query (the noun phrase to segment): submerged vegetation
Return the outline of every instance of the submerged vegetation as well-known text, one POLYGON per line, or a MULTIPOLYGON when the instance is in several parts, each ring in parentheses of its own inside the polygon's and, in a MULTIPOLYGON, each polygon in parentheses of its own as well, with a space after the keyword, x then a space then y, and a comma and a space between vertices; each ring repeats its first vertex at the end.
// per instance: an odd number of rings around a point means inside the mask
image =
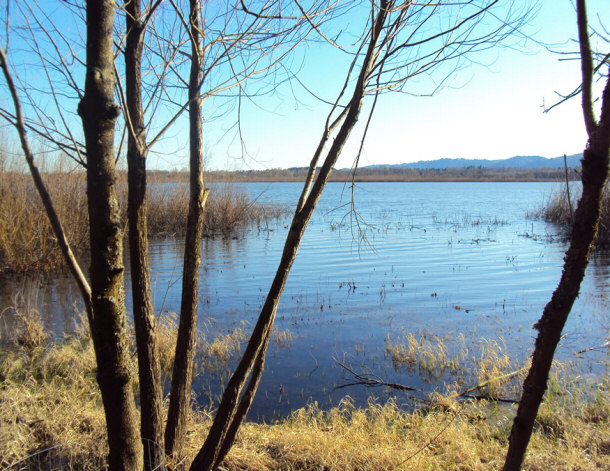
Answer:
MULTIPOLYGON (((0 272, 50 272, 63 266, 62 256, 57 247, 56 239, 38 195, 29 176, 20 172, 0 170, 0 272)), ((205 208, 204 221, 204 234, 208 236, 218 233, 231 234, 251 224, 262 225, 283 214, 283 208, 260 203, 252 199, 246 190, 238 186, 227 184, 213 185, 205 208)), ((44 175, 56 208, 73 249, 77 254, 84 255, 88 249, 88 224, 85 176, 79 173, 55 172, 44 175)), ((148 211, 149 237, 169 237, 185 234, 188 209, 188 185, 154 180, 149 186, 148 197, 148 211)), ((126 209, 127 189, 125 185, 120 185, 122 205, 126 209)))
MULTIPOLYGON (((486 400, 457 402, 449 395, 439 396, 426 410, 405 411, 395 399, 382 404, 372 397, 365 408, 356 408, 348 396, 331 410, 323 411, 314 403, 273 424, 246 423, 222 467, 228 470, 330 469, 336 470, 421 469, 461 469, 478 470, 501 469, 513 414, 513 407, 486 400)), ((12 308, 17 316, 10 335, 2 339, 3 345, 0 355, 0 466, 6 467, 35 452, 55 446, 58 460, 74 469, 99 469, 104 467, 106 453, 105 420, 95 377, 95 358, 89 333, 83 328, 59 342, 49 343, 39 318, 34 311, 12 308)), ((523 470, 609 469, 610 464, 610 405, 607 380, 594 391, 587 391, 560 368, 556 373, 536 423, 534 436, 523 470)), ((226 362, 227 358, 239 352, 244 332, 238 327, 234 333, 198 343, 198 350, 206 368, 226 362)), ((166 463, 174 469, 182 469, 194 458, 200 441, 211 425, 211 411, 200 409, 189 416, 188 435, 179 461, 166 463)), ((445 361, 437 339, 419 339, 408 337, 405 344, 387 340, 388 354, 397 356, 397 361, 418 362, 419 357, 440 354, 439 365, 445 361)), ((171 370, 175 317, 161 317, 160 347, 164 372, 171 370)), ((494 369, 504 372, 506 365, 500 355, 484 357, 481 378, 494 369)), ((285 341, 286 332, 277 332, 278 341, 285 341)))
POLYGON ((453 397, 462 397, 471 392, 478 391, 478 397, 498 399, 518 396, 520 385, 523 379, 525 369, 512 361, 502 340, 486 340, 476 347, 467 347, 465 334, 459 334, 456 339, 442 338, 436 335, 423 335, 418 338, 410 332, 404 339, 399 338, 392 342, 389 333, 385 339, 385 356, 390 358, 395 369, 407 368, 411 372, 416 372, 427 381, 436 381, 448 376, 455 381, 447 386, 447 394, 453 397), (474 379, 478 386, 463 390, 474 379))

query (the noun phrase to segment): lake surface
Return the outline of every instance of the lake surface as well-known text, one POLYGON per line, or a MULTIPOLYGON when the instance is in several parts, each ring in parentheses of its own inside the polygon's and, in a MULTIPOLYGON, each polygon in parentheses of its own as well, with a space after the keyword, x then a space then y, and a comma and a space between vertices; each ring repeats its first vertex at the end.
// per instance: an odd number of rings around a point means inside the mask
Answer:
MULTIPOLYGON (((271 420, 315 400, 322 407, 334 406, 348 393, 359 406, 372 394, 382 398, 395 395, 399 404, 409 404, 408 395, 395 390, 346 385, 358 381, 335 360, 359 373, 431 392, 454 380, 465 387, 476 384, 476 379, 463 370, 460 375, 393 363, 387 344, 404 343, 409 333, 423 343, 440 338, 449 356, 462 354, 461 363, 465 370, 496 341, 515 363, 523 361, 531 352, 536 332, 533 327, 559 280, 566 246, 558 227, 525 216, 545 204, 556 183, 357 183, 352 206, 352 188, 341 183, 329 183, 306 233, 279 306, 276 323, 278 330, 270 344, 265 372, 249 418, 271 420)), ((256 320, 279 261, 290 218, 266 223, 235 236, 204 239, 200 294, 200 327, 207 339, 242 328, 247 333, 256 320)), ((608 374, 608 348, 597 348, 577 356, 575 352, 601 345, 609 338, 610 255, 607 251, 597 251, 592 258, 579 297, 570 316, 556 357, 576 364, 582 374, 598 376, 608 374)), ((152 241, 150 255, 156 310, 179 312, 183 242, 175 240, 152 241)), ((50 284, 35 284, 29 295, 40 310, 48 326, 56 332, 73 329, 75 290, 69 281, 59 279, 50 284)), ((235 360, 200 372, 193 387, 202 405, 215 404, 235 360)), ((244 185, 254 198, 293 207, 299 197, 300 183, 253 183, 244 185)), ((0 298, 1 307, 10 304, 9 296, 23 283, 7 280, 0 298)), ((130 302, 129 283, 126 283, 128 306, 130 302)))

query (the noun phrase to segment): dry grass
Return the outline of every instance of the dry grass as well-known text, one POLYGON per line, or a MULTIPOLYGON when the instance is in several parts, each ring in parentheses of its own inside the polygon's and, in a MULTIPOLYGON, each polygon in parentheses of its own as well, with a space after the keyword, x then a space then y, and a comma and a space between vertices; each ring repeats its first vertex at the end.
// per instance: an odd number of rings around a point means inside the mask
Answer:
POLYGON ((417 337, 412 333, 408 333, 405 337, 399 336, 393 341, 388 333, 384 341, 386 346, 385 354, 397 371, 404 367, 411 372, 416 372, 428 380, 437 381, 445 376, 449 375, 457 380, 463 380, 468 376, 472 376, 479 384, 486 383, 483 393, 492 397, 498 397, 500 393, 506 394, 513 391, 508 391, 506 382, 496 382, 495 379, 519 369, 519 365, 512 362, 502 339, 492 340, 482 340, 478 348, 466 346, 466 337, 461 333, 454 339, 442 338, 437 335, 428 335, 424 334, 417 337))
MULTIPOLYGON (((444 407, 423 412, 406 413, 393 401, 381 405, 372 399, 366 408, 356 408, 348 397, 330 411, 321 411, 316 404, 294 411, 289 418, 274 424, 245 424, 239 432, 236 443, 223 466, 226 470, 361 470, 418 469, 492 470, 501 469, 514 410, 486 401, 460 403, 445 400, 444 407)), ((83 332, 58 343, 48 344, 42 340, 26 345, 15 342, 0 351, 0 466, 5 466, 39 449, 60 444, 75 469, 101 469, 106 451, 104 418, 100 397, 95 380, 95 360, 90 338, 83 332)), ((593 470, 610 469, 610 409, 608 381, 598 386, 593 395, 585 396, 583 388, 567 382, 568 372, 557 370, 539 416, 523 470, 593 470)), ((190 414, 187 437, 181 469, 192 459, 205 439, 211 420, 208 411, 200 410, 190 414)), ((237 334, 231 334, 217 341, 232 350, 237 334)), ((163 329, 174 330, 171 317, 163 329)), ((37 323, 35 315, 28 320, 37 323)))
MULTIPOLYGON (((438 380, 447 372, 456 376, 461 370, 468 355, 468 350, 464 344, 454 356, 449 354, 447 340, 435 335, 430 336, 422 335, 418 340, 413 333, 409 333, 404 339, 398 338, 393 342, 388 334, 384 340, 386 345, 385 355, 391 359, 395 370, 405 367, 412 372, 416 372, 432 380, 438 380)), ((461 340, 463 345, 464 338, 462 335, 461 340)))
MULTIPOLYGON (((244 188, 234 184, 224 183, 211 186, 211 192, 206 204, 204 218, 204 233, 209 236, 218 233, 232 233, 249 225, 263 225, 285 213, 285 209, 279 206, 263 204, 252 200, 248 192, 244 188)), ((149 187, 148 196, 148 221, 150 234, 154 236, 181 235, 185 233, 188 211, 189 189, 187 184, 181 183, 167 183, 159 182, 149 187)))
MULTIPOLYGON (((570 211, 570 205, 568 202, 567 192, 565 186, 551 195, 546 205, 538 211, 533 214, 534 217, 542 218, 543 220, 557 224, 565 228, 566 232, 570 230, 572 219, 572 215, 570 211)), ((600 221, 598 229, 598 243, 606 245, 610 242, 610 184, 606 184, 602 198, 601 213, 600 221)), ((576 192, 572 188, 571 195, 572 209, 575 210, 577 203, 577 199, 574 194, 576 192)))
MULTIPOLYGON (((0 272, 49 272, 63 267, 63 259, 57 247, 56 240, 30 176, 21 172, 7 171, 0 166, 0 272)), ((209 235, 217 233, 229 234, 253 224, 261 226, 285 213, 282 208, 253 202, 244 188, 228 184, 213 186, 206 206, 204 226, 205 233, 209 235)), ((43 175, 74 252, 83 256, 88 249, 88 223, 85 176, 81 173, 71 172, 56 172, 43 175)), ((148 193, 149 235, 153 237, 182 236, 185 232, 188 209, 188 186, 184 184, 170 184, 156 183, 150 185, 148 193)), ((126 203, 126 185, 119 185, 121 205, 125 213, 126 203)))
MULTIPOLYGON (((486 402, 470 403, 451 403, 451 407, 431 411, 410 413, 402 411, 394 401, 381 404, 371 400, 366 408, 355 408, 348 397, 330 411, 322 411, 314 404, 296 411, 286 420, 271 425, 247 423, 240 429, 236 442, 223 466, 227 470, 446 470, 498 470, 502 467, 514 409, 502 409, 486 402)), ((610 409, 606 388, 591 402, 584 402, 571 395, 566 399, 550 398, 543 406, 523 468, 527 470, 601 470, 610 467, 610 409)), ((187 445, 183 451, 187 464, 201 445, 210 424, 209 414, 192 415, 187 445)))
POLYGON ((101 469, 107 451, 104 414, 95 378, 95 359, 90 338, 74 337, 48 347, 44 344, 28 348, 5 348, 0 351, 0 378, 2 382, 0 390, 0 466, 8 465, 38 450, 61 444, 68 450, 75 469, 101 469))
POLYGON ((239 356, 241 351, 241 345, 249 339, 242 327, 237 327, 230 332, 224 335, 220 335, 210 340, 201 335, 198 344, 198 354, 201 354, 202 361, 201 364, 203 370, 213 370, 218 371, 226 368, 231 360, 239 356))
MULTIPOLYGON (((20 272, 31 271, 50 271, 62 266, 63 261, 57 246, 54 235, 32 181, 28 175, 14 172, 0 171, 0 271, 20 272)), ((68 239, 77 253, 82 253, 89 242, 87 228, 88 223, 86 203, 84 197, 84 177, 70 172, 60 174, 48 174, 44 176, 58 213, 63 222, 68 239)))

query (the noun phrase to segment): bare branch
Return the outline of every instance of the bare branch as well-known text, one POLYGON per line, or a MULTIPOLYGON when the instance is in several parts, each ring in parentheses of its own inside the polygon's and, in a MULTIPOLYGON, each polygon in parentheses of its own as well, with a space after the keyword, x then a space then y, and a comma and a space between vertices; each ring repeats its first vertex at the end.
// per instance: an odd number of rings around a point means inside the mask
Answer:
POLYGON ((594 115, 592 97, 593 64, 590 44, 589 40, 588 25, 585 0, 577 0, 577 18, 581 61, 582 79, 582 83, 581 87, 583 96, 582 101, 583 113, 585 126, 590 137, 593 134, 597 126, 596 120, 594 115))
POLYGON ((12 123, 17 127, 22 147, 27 163, 48 216, 67 264, 76 281, 87 309, 89 321, 93 321, 93 316, 91 292, 90 286, 73 253, 51 199, 34 160, 34 156, 30 147, 24 122, 20 101, 9 69, 5 52, 0 47, 0 65, 4 75, 14 104, 16 120, 12 123))

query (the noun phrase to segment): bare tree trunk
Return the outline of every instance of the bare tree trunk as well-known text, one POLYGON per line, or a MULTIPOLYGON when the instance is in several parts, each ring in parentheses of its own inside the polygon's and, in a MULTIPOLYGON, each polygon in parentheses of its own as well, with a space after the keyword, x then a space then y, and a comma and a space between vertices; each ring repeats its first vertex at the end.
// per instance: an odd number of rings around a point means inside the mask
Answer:
POLYGON ((15 123, 27 164, 44 207, 58 242, 61 252, 71 273, 76 282, 86 307, 89 323, 92 320, 91 288, 71 248, 60 220, 54 207, 52 200, 36 164, 28 139, 20 101, 12 76, 9 69, 5 52, 0 47, 0 67, 3 71, 13 102, 15 110, 15 123))
POLYGON ((175 358, 173 370, 168 418, 165 433, 166 454, 173 454, 180 448, 185 434, 187 416, 190 409, 190 399, 197 324, 199 272, 201 257, 201 242, 203 226, 203 212, 208 193, 204 186, 203 176, 202 137, 202 102, 200 90, 202 75, 203 53, 201 30, 201 12, 199 0, 190 0, 191 65, 189 83, 190 189, 189 209, 185 244, 181 307, 175 358))
POLYGON ((90 271, 92 295, 93 317, 91 328, 98 368, 97 372, 105 413, 110 454, 109 463, 111 470, 142 470, 142 447, 138 431, 135 405, 129 368, 128 336, 126 331, 123 283, 123 250, 121 222, 115 184, 114 129, 119 110, 114 102, 113 37, 114 2, 106 0, 87 2, 87 32, 85 92, 78 110, 83 122, 87 153, 87 184, 90 237, 91 266, 90 271))
POLYGON ((601 118, 599 124, 594 122, 590 88, 592 76, 591 53, 589 46, 585 5, 584 0, 578 0, 577 4, 581 51, 581 61, 583 65, 583 107, 589 139, 582 161, 582 176, 583 190, 574 217, 570 245, 565 257, 564 267, 560 281, 536 326, 539 332, 535 344, 531 367, 523 385, 523 393, 511 431, 504 471, 515 471, 520 470, 531 435, 535 419, 547 385, 548 377, 556 348, 560 339, 561 333, 574 302, 577 297, 597 232, 600 213, 602 193, 607 178, 610 146, 610 77, 607 82, 603 93, 601 118))
MULTIPOLYGON (((162 386, 156 330, 156 319, 152 302, 148 256, 147 213, 145 198, 146 194, 146 163, 147 153, 142 102, 142 85, 141 74, 142 52, 146 26, 141 19, 141 0, 131 0, 125 3, 127 32, 125 50, 126 86, 126 101, 128 136, 127 158, 128 166, 128 198, 129 244, 133 305, 133 311, 138 359, 141 417, 140 429, 142 440, 151 440, 161 446, 150 448, 155 451, 163 448, 162 386)), ((154 469, 163 457, 146 454, 145 460, 146 469, 154 469)), ((149 448, 144 442, 145 450, 149 448)))
MULTIPOLYGON (((296 258, 303 235, 336 161, 341 153, 342 149, 358 119, 367 83, 376 59, 376 48, 388 12, 386 1, 382 0, 371 30, 368 48, 343 122, 327 155, 309 194, 307 182, 304 188, 287 236, 279 266, 245 352, 241 360, 226 387, 213 424, 203 446, 192 463, 191 470, 213 470, 219 466, 233 444, 236 434, 250 407, 263 372, 266 351, 278 304, 293 263, 296 258), (250 375, 250 380, 243 395, 244 387, 250 375)), ((314 174, 317 160, 317 156, 311 161, 310 172, 314 174)), ((328 129, 325 129, 322 141, 328 139, 328 129)))

